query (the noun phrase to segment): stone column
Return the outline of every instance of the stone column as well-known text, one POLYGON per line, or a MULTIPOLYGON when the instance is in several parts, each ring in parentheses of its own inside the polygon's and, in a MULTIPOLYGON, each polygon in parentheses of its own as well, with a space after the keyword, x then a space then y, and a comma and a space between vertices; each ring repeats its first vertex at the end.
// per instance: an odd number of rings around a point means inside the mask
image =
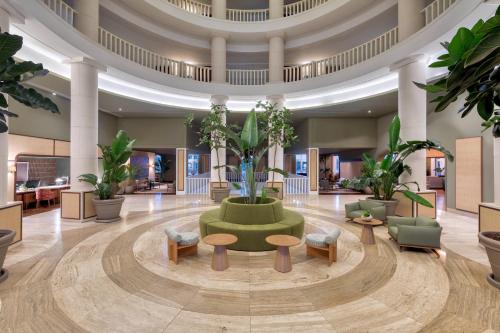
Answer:
POLYGON ((284 0, 269 0, 269 18, 272 19, 282 18, 284 15, 284 0))
POLYGON ((412 35, 419 30, 425 26, 425 17, 422 11, 425 7, 426 1, 424 0, 398 0, 398 18, 399 36, 399 40, 401 41, 412 35))
POLYGON ((309 190, 309 194, 314 194, 319 195, 319 178, 318 180, 319 172, 319 148, 308 148, 308 172, 309 190))
MULTIPOLYGON (((280 145, 274 145, 268 149, 268 168, 275 168, 284 169, 284 148, 280 145)), ((273 172, 269 172, 267 185, 272 186, 279 189, 278 195, 282 200, 283 196, 283 186, 284 178, 281 174, 273 172)), ((272 95, 267 97, 267 101, 272 104, 278 109, 282 110, 284 103, 284 99, 283 95, 272 95)), ((272 143, 270 141, 270 146, 272 143)))
POLYGON ((226 83, 226 39, 223 37, 217 36, 212 38, 211 43, 211 55, 212 77, 212 82, 219 83, 226 83))
MULTIPOLYGON (((9 188, 8 190, 9 183, 8 178, 9 178, 8 157, 8 132, 4 133, 0 133, 0 207, 8 202, 7 201, 14 199, 8 197, 9 188)), ((10 17, 8 13, 4 9, 0 8, 0 28, 2 32, 9 32, 10 21, 10 17)), ((5 118, 8 124, 8 119, 6 116, 5 118)), ((8 101, 7 95, 4 95, 7 100, 8 101)))
POLYGON ((74 22, 75 28, 95 42, 99 41, 98 40, 99 14, 99 0, 75 0, 74 3, 74 8, 77 13, 74 22))
MULTIPOLYGON (((426 99, 427 95, 425 90, 419 88, 412 82, 426 82, 426 71, 425 56, 421 55, 406 58, 392 65, 390 70, 398 72, 398 113, 401 123, 401 137, 403 141, 414 140, 426 140, 426 115, 427 103, 426 99)), ((399 181, 404 182, 413 181, 418 183, 421 190, 426 190, 426 150, 414 152, 405 161, 412 169, 412 175, 404 174, 399 181)), ((415 185, 412 189, 416 189, 415 185)))
POLYGON ((269 83, 283 82, 284 56, 285 45, 283 36, 272 36, 269 41, 269 83))
POLYGON ((212 17, 214 18, 226 20, 226 0, 212 0, 212 17))

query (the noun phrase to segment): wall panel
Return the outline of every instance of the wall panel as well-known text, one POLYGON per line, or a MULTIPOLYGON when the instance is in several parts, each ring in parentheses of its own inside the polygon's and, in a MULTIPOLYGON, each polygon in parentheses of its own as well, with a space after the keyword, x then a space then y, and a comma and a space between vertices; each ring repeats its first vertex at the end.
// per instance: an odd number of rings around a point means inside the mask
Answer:
POLYGON ((474 137, 470 138, 462 138, 456 140, 456 151, 455 155, 456 171, 456 195, 455 200, 456 208, 461 210, 478 213, 478 207, 482 200, 482 137, 474 137))

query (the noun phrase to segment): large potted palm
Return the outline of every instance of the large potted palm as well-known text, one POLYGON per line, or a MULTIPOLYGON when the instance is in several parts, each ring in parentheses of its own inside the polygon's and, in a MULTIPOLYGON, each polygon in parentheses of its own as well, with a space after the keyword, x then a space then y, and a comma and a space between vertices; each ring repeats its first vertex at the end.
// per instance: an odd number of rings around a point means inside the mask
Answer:
MULTIPOLYGON (((21 48, 23 44, 23 39, 21 36, 13 35, 6 33, 0 33, 0 133, 4 133, 8 131, 7 117, 17 117, 17 114, 9 111, 7 96, 31 108, 38 109, 38 108, 47 110, 53 113, 59 113, 57 105, 48 98, 43 96, 34 89, 25 87, 23 83, 35 77, 47 75, 48 71, 44 69, 42 64, 37 64, 30 61, 16 62, 13 57, 21 48)), ((15 236, 15 231, 11 230, 0 230, 0 282, 5 280, 8 275, 6 270, 3 266, 7 251, 15 236)))
MULTIPOLYGON (((497 144, 500 136, 500 78, 500 5, 496 11, 495 15, 486 21, 480 20, 470 29, 463 27, 459 28, 457 32, 450 42, 442 43, 447 52, 438 57, 438 60, 429 66, 435 68, 444 67, 448 68, 448 74, 433 84, 414 83, 418 86, 431 93, 439 93, 438 97, 430 102, 437 103, 435 112, 442 112, 461 95, 465 95, 465 102, 458 112, 463 119, 474 110, 484 121, 481 126, 485 129, 491 128, 497 144)), ((479 242, 485 246, 493 273, 487 277, 491 285, 500 288, 500 232, 484 231, 479 233, 479 242)))
POLYGON ((396 192, 402 192, 407 198, 424 206, 432 208, 432 204, 409 188, 413 185, 420 191, 419 184, 415 182, 399 182, 400 176, 406 173, 411 173, 411 168, 405 163, 405 159, 413 153, 419 150, 423 150, 433 149, 442 152, 449 160, 453 160, 452 154, 442 146, 429 140, 422 141, 418 140, 406 141, 402 141, 400 137, 400 120, 397 115, 392 121, 389 128, 389 151, 382 161, 377 161, 372 157, 366 154, 363 156, 362 175, 360 180, 363 186, 368 186, 374 196, 367 199, 382 202, 386 207, 386 216, 395 215, 395 211, 398 203, 393 197, 396 192))
POLYGON ((130 139, 124 131, 120 130, 112 142, 110 146, 99 145, 102 151, 103 171, 103 175, 100 180, 96 174, 85 174, 78 177, 79 181, 88 183, 94 187, 96 196, 93 200, 96 213, 96 222, 113 222, 120 219, 120 213, 124 198, 116 195, 120 183, 124 181, 129 177, 126 163, 132 154, 135 141, 130 139))
POLYGON ((280 174, 279 170, 275 173, 277 160, 278 147, 285 149, 291 146, 297 140, 291 118, 292 114, 289 109, 283 107, 278 109, 277 105, 269 102, 258 102, 256 107, 263 109, 263 112, 259 113, 260 122, 264 128, 267 127, 269 148, 270 151, 273 156, 273 166, 265 169, 271 173, 271 178, 266 189, 268 196, 282 198, 282 193, 280 193, 280 188, 276 187, 276 183, 275 178, 277 173, 280 174))

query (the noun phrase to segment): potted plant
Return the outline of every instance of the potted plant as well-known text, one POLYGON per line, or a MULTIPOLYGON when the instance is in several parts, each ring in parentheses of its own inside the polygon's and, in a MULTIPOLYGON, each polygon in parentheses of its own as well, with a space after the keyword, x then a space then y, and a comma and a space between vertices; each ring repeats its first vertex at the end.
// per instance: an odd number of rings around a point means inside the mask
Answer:
POLYGON ((415 140, 404 142, 400 139, 400 120, 397 115, 392 121, 389 128, 389 152, 382 161, 378 162, 372 157, 366 154, 363 155, 362 174, 360 178, 364 186, 368 186, 374 196, 367 199, 383 202, 386 207, 386 213, 388 217, 394 215, 398 201, 392 197, 397 192, 402 192, 407 198, 424 206, 432 208, 432 204, 422 197, 410 190, 409 184, 414 184, 419 191, 419 184, 412 182, 399 183, 400 176, 405 173, 411 173, 411 168, 404 163, 406 158, 416 151, 424 149, 434 149, 443 153, 449 160, 453 160, 452 154, 443 147, 429 140, 421 141, 415 140))
MULTIPOLYGON (((224 198, 229 197, 230 189, 228 186, 222 186, 226 184, 225 178, 223 182, 221 172, 224 168, 220 162, 219 149, 225 148, 226 135, 223 129, 225 126, 225 119, 228 113, 228 111, 225 105, 218 105, 212 104, 210 113, 201 121, 199 133, 199 141, 198 146, 203 145, 207 145, 212 152, 215 151, 216 159, 216 165, 211 167, 217 171, 217 186, 213 186, 211 190, 211 196, 215 202, 220 203, 224 198)), ((192 122, 192 118, 187 121, 189 126, 192 122)))
MULTIPOLYGON (((484 130, 492 127, 492 133, 495 138, 500 138, 500 111, 494 108, 500 106, 500 5, 496 11, 495 15, 486 21, 480 20, 469 29, 464 27, 459 28, 457 32, 450 42, 442 43, 447 52, 438 57, 438 61, 433 63, 428 67, 447 67, 448 74, 433 84, 414 83, 418 86, 431 93, 441 94, 431 102, 437 103, 435 112, 440 112, 444 110, 461 95, 465 94, 465 102, 459 111, 462 118, 466 117, 474 108, 483 120, 482 126, 484 130)), ((479 232, 479 242, 485 246, 493 273, 487 280, 495 287, 500 288, 500 233, 487 231, 479 232)))
POLYGON ((362 212, 361 219, 368 222, 372 220, 373 218, 370 213, 370 212, 366 210, 362 212))
MULTIPOLYGON (((276 104, 272 104, 268 102, 263 103, 259 101, 256 106, 256 108, 260 108, 265 111, 258 114, 258 120, 261 125, 268 128, 268 139, 269 146, 273 155, 273 166, 270 168, 266 168, 266 172, 271 172, 271 180, 270 185, 266 187, 266 194, 273 197, 281 197, 279 188, 275 187, 275 175, 280 172, 275 172, 276 168, 277 155, 278 147, 287 148, 297 141, 297 137, 294 132, 291 118, 292 114, 288 108, 278 108, 276 104)), ((285 177, 288 175, 285 171, 285 177)))
POLYGON ((17 233, 13 230, 4 229, 0 229, 0 283, 6 280, 8 276, 8 271, 2 267, 7 253, 7 250, 9 246, 12 242, 16 234, 17 233))
POLYGON ((124 192, 127 194, 131 194, 134 193, 135 189, 135 177, 137 173, 137 168, 131 165, 132 164, 127 164, 126 166, 127 176, 125 188, 124 192))
POLYGON ((99 145, 102 151, 103 165, 103 175, 100 180, 95 174, 85 174, 78 177, 78 180, 88 183, 94 187, 96 196, 93 201, 97 217, 96 222, 112 222, 120 219, 120 213, 124 198, 115 196, 118 189, 118 184, 126 180, 129 176, 127 172, 127 168, 126 163, 132 154, 133 145, 136 141, 130 139, 124 131, 120 130, 112 142, 110 146, 105 146, 99 145))

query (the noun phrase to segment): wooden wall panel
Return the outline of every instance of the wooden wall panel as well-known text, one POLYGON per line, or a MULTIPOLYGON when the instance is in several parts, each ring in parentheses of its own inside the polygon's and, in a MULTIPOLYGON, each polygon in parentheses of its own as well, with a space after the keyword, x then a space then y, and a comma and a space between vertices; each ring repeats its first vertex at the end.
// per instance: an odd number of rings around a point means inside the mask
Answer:
POLYGON ((479 207, 479 232, 486 231, 491 231, 500 232, 500 207, 489 206, 481 204, 479 207))
POLYGON ((44 156, 53 156, 54 150, 54 140, 41 138, 31 137, 19 135, 9 134, 8 139, 9 143, 9 160, 15 160, 16 156, 19 154, 37 155, 44 156))
POLYGON ((83 211, 83 215, 84 213, 83 219, 87 219, 96 216, 95 209, 92 199, 96 196, 95 195, 93 191, 89 191, 91 192, 85 192, 84 195, 83 206, 84 204, 83 211))
POLYGON ((176 151, 177 157, 176 155, 177 169, 177 176, 176 178, 177 190, 181 192, 185 190, 184 187, 186 168, 186 150, 184 149, 177 149, 176 151))
POLYGON ((310 148, 309 151, 308 170, 310 189, 310 191, 314 191, 312 192, 318 191, 318 165, 319 149, 315 148, 310 148))
POLYGON ((17 203, 13 204, 10 204, 4 207, 0 208, 0 229, 6 229, 15 230, 16 234, 12 243, 15 243, 22 240, 22 203, 17 203))
POLYGON ((418 204, 416 204, 416 216, 423 216, 433 218, 435 219, 437 216, 437 206, 436 208, 437 200, 437 193, 434 191, 427 191, 425 192, 417 192, 419 195, 428 201, 433 205, 433 208, 429 208, 418 204))
POLYGON ((66 141, 62 141, 56 140, 54 142, 54 155, 59 156, 70 156, 70 142, 66 141))
POLYGON ((66 219, 71 219, 80 220, 81 218, 80 213, 81 193, 77 192, 61 191, 61 218, 66 219))
POLYGON ((398 216, 409 217, 413 217, 414 215, 414 206, 412 201, 403 194, 400 192, 396 192, 393 197, 395 199, 399 200, 398 205, 397 205, 395 214, 398 216))
POLYGON ((470 138, 456 139, 456 152, 455 156, 456 174, 456 208, 461 210, 478 213, 478 207, 482 200, 482 137, 474 137, 470 138))

